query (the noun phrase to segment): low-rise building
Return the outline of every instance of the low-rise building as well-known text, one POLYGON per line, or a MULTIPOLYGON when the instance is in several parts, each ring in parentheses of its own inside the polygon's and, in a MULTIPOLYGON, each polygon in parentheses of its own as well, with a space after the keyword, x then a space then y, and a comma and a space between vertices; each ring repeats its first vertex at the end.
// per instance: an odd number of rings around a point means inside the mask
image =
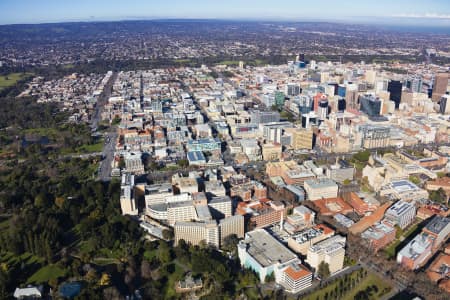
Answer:
POLYGON ((432 255, 432 247, 433 241, 431 237, 425 234, 420 233, 404 247, 398 252, 397 257, 397 263, 410 270, 414 270, 424 265, 432 255))
POLYGON ((241 265, 243 267, 251 269, 257 273, 261 282, 264 282, 266 277, 271 275, 279 265, 287 264, 297 260, 297 256, 263 229, 256 229, 245 234, 245 239, 240 241, 238 245, 238 253, 241 265))
POLYGON ((369 247, 375 252, 377 252, 395 240, 396 234, 396 229, 392 226, 387 223, 380 222, 370 227, 360 235, 363 239, 367 240, 369 247))
POLYGON ((326 178, 321 179, 309 179, 304 182, 304 187, 307 195, 307 199, 312 201, 324 198, 336 198, 338 195, 338 186, 333 180, 326 178))
POLYGON ((385 219, 397 225, 401 228, 405 228, 413 222, 416 215, 416 209, 414 205, 408 202, 398 201, 388 208, 385 214, 385 219))

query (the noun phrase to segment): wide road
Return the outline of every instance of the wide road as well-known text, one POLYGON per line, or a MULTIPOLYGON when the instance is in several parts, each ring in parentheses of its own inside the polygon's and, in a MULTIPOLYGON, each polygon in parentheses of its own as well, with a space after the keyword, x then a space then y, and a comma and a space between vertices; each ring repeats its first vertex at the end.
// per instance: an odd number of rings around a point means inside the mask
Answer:
POLYGON ((98 174, 99 180, 104 181, 108 181, 111 179, 112 163, 112 162, 114 158, 115 147, 117 140, 118 135, 116 131, 115 130, 107 133, 105 137, 105 145, 102 154, 104 158, 101 162, 100 165, 98 174))

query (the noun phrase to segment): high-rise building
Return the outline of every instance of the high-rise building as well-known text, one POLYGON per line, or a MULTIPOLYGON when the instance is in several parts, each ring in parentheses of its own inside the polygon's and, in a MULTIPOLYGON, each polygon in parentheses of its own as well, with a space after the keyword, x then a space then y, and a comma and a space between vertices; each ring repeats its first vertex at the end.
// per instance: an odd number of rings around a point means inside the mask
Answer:
POLYGON ((435 76, 434 80, 432 94, 432 100, 436 102, 440 100, 442 95, 443 95, 447 92, 449 81, 449 73, 439 73, 435 76))
POLYGON ((327 119, 328 115, 328 100, 326 99, 321 99, 318 104, 318 115, 320 120, 323 120, 327 119))
POLYGON ((337 102, 337 111, 340 112, 344 112, 346 108, 346 100, 343 98, 339 98, 337 102))
POLYGON ((422 77, 419 75, 414 75, 416 76, 411 76, 406 79, 405 83, 405 87, 409 89, 411 92, 415 92, 419 93, 422 92, 422 83, 423 85, 422 77))
POLYGON ((275 94, 275 105, 280 108, 284 106, 285 99, 285 95, 284 93, 280 91, 276 91, 275 94))
POLYGON ((360 110, 365 113, 370 117, 377 117, 381 115, 382 103, 382 101, 378 98, 370 94, 368 94, 360 96, 360 110))
POLYGON ((285 91, 287 96, 296 96, 300 94, 301 90, 300 86, 298 84, 292 83, 288 83, 286 86, 285 91))
POLYGON ((442 114, 450 114, 450 95, 443 95, 441 98, 439 105, 440 107, 439 112, 442 114))
POLYGON ((358 105, 358 90, 356 85, 354 84, 350 84, 352 85, 348 85, 346 89, 345 100, 347 108, 351 109, 358 110, 359 106, 358 105))
POLYGON ((390 93, 390 100, 394 101, 395 103, 395 108, 398 109, 401 101, 402 88, 402 84, 400 81, 392 80, 388 82, 388 90, 390 93))

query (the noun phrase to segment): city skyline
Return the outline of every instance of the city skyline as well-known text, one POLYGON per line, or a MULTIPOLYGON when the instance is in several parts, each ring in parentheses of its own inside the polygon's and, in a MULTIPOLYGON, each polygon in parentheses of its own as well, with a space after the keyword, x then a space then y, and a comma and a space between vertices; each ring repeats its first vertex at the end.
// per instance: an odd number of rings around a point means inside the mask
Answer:
POLYGON ((94 2, 85 0, 65 2, 50 0, 37 1, 23 0, 17 1, 5 0, 0 3, 0 24, 42 23, 82 21, 106 21, 148 19, 170 19, 175 18, 190 19, 194 18, 203 19, 236 19, 298 21, 342 21, 362 23, 411 25, 418 26, 439 26, 450 27, 450 3, 441 0, 425 1, 420 0, 410 1, 402 0, 393 2, 385 0, 374 2, 370 1, 348 1, 344 5, 328 0, 320 0, 312 2, 285 0, 274 2, 265 0, 259 1, 250 0, 243 3, 236 0, 231 0, 224 3, 211 3, 205 0, 183 1, 175 0, 163 1, 150 1, 132 0, 127 2, 98 0, 94 2))

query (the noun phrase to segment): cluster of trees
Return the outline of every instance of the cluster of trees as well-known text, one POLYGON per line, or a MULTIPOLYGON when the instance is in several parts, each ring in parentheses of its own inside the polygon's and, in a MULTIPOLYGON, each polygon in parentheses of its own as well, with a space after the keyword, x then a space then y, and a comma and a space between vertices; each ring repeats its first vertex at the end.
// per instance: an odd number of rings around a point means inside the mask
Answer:
POLYGON ((354 299, 357 300, 363 300, 370 299, 375 296, 376 296, 379 290, 377 286, 375 285, 370 285, 363 290, 358 292, 355 296, 354 299))
POLYGON ((339 278, 338 280, 333 282, 334 288, 324 294, 324 300, 339 299, 343 298, 344 295, 358 286, 358 285, 367 275, 367 270, 363 269, 360 269, 351 274, 347 274, 343 277, 339 278))

